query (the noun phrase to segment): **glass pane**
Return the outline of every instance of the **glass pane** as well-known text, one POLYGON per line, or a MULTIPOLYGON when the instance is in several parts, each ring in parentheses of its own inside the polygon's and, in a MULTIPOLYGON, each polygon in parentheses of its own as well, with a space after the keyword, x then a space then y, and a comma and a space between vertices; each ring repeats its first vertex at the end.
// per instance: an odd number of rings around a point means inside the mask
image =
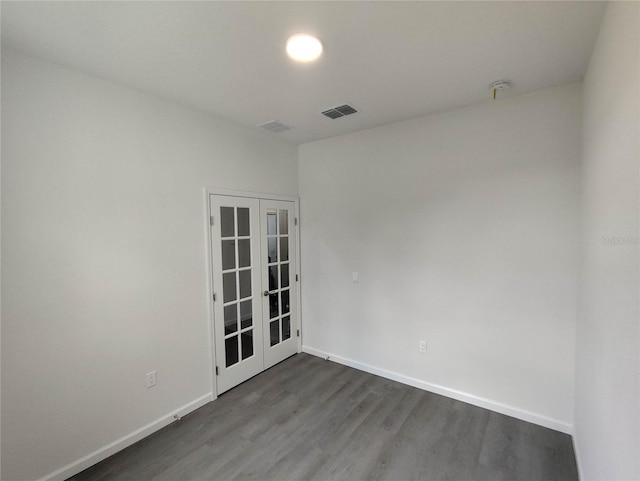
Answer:
POLYGON ((222 240, 222 270, 235 269, 235 240, 222 240))
POLYGON ((238 232, 238 236, 249 236, 250 234, 249 209, 250 208, 237 208, 237 214, 238 232))
POLYGON ((283 264, 280 266, 281 278, 281 286, 282 288, 289 287, 289 264, 283 264))
POLYGON ((225 349, 226 367, 230 366, 237 363, 239 359, 238 358, 239 354, 238 349, 238 336, 236 335, 225 340, 225 349))
POLYGON ((270 346, 273 346, 279 343, 280 339, 279 338, 279 321, 278 320, 270 322, 270 346))
POLYGON ((279 213, 279 233, 282 234, 287 234, 288 232, 288 211, 286 210, 280 210, 279 213))
POLYGON ((268 262, 270 263, 277 262, 277 240, 279 240, 275 237, 271 237, 273 238, 268 238, 268 262))
POLYGON ((234 237, 234 207, 220 207, 221 223, 221 237, 234 237))
POLYGON ((237 303, 232 305, 224 307, 224 331, 225 335, 230 334, 238 330, 237 323, 237 303))
POLYGON ((269 266, 269 291, 272 291, 278 289, 278 266, 276 265, 274 266, 269 266))
POLYGON ((223 300, 225 303, 236 300, 237 297, 236 292, 236 276, 235 272, 223 274, 223 300))
POLYGON ((251 260, 250 239, 238 240, 238 251, 239 267, 249 267, 251 264, 251 260))
POLYGON ((253 330, 249 330, 241 334, 241 346, 242 358, 243 360, 253 355, 254 350, 253 349, 253 330))
POLYGON ((271 318, 273 318, 278 317, 279 313, 278 308, 278 295, 276 292, 275 294, 271 294, 269 297, 270 317, 271 318))
POLYGON ((281 301, 282 310, 282 314, 289 313, 290 311, 289 299, 290 300, 289 290, 285 290, 281 292, 281 297, 282 303, 281 301))
POLYGON ((289 339, 291 336, 291 327, 290 318, 291 317, 287 316, 282 319, 282 334, 283 340, 289 339))
POLYGON ((281 238, 280 239, 280 260, 283 261, 288 261, 289 259, 288 252, 289 238, 287 237, 283 237, 281 238))
POLYGON ((252 301, 245 301, 240 303, 240 312, 241 328, 243 329, 252 325, 252 301))
POLYGON ((277 215, 274 211, 273 213, 267 213, 267 235, 276 235, 277 233, 277 224, 276 226, 277 219, 277 215))
POLYGON ((240 296, 241 299, 251 296, 251 270, 245 270, 239 272, 240 296))

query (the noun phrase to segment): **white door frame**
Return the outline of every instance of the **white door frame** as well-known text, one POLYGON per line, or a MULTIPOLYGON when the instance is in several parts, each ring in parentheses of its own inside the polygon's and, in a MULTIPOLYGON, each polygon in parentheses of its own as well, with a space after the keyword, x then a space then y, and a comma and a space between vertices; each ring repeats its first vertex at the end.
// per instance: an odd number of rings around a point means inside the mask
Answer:
POLYGON ((296 233, 295 250, 297 260, 295 276, 298 281, 295 284, 296 307, 295 312, 299 321, 300 335, 297 339, 297 352, 300 353, 302 348, 302 337, 303 333, 302 326, 301 307, 300 244, 299 198, 294 196, 224 189, 205 186, 204 191, 205 217, 204 221, 206 234, 206 258, 208 275, 207 280, 207 288, 209 324, 210 372, 212 383, 212 399, 216 399, 218 395, 217 379, 214 367, 216 363, 214 317, 214 306, 213 295, 214 291, 212 255, 211 250, 212 243, 210 219, 212 215, 209 199, 211 195, 217 195, 293 202, 296 221, 294 228, 296 233))

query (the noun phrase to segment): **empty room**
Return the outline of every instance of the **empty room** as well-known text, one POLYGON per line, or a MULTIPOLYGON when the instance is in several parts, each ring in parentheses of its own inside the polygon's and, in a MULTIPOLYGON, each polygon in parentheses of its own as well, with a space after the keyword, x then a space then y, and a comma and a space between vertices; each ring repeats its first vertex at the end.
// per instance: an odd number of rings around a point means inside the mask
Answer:
POLYGON ((1 1, 1 333, 0 476, 2 481, 213 480, 390 480, 511 481, 640 480, 640 2, 581 1, 389 1, 67 1, 1 1))

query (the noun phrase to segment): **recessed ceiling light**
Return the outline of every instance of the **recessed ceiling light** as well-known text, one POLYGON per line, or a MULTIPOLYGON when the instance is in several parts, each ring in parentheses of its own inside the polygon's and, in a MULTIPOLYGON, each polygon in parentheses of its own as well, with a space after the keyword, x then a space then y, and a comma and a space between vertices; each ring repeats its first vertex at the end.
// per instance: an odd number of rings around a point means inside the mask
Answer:
POLYGON ((307 34, 295 34, 288 39, 286 46, 286 50, 289 56, 293 59, 300 62, 309 62, 317 59, 321 54, 323 50, 322 44, 318 38, 307 34))

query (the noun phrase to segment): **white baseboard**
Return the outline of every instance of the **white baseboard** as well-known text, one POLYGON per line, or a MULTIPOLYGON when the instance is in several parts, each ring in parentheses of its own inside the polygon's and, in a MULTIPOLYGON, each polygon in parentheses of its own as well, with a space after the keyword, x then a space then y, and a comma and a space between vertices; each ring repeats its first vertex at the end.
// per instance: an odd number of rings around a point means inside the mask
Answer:
POLYGON ((568 434, 572 434, 572 425, 568 423, 481 397, 414 378, 337 355, 307 346, 303 346, 302 351, 312 355, 324 358, 363 371, 421 389, 493 411, 502 414, 568 434))
POLYGON ((123 437, 91 453, 86 456, 63 467, 41 478, 39 481, 62 481, 78 473, 118 452, 170 424, 175 421, 174 415, 182 417, 199 408, 213 400, 213 395, 209 393, 158 419, 123 437))

